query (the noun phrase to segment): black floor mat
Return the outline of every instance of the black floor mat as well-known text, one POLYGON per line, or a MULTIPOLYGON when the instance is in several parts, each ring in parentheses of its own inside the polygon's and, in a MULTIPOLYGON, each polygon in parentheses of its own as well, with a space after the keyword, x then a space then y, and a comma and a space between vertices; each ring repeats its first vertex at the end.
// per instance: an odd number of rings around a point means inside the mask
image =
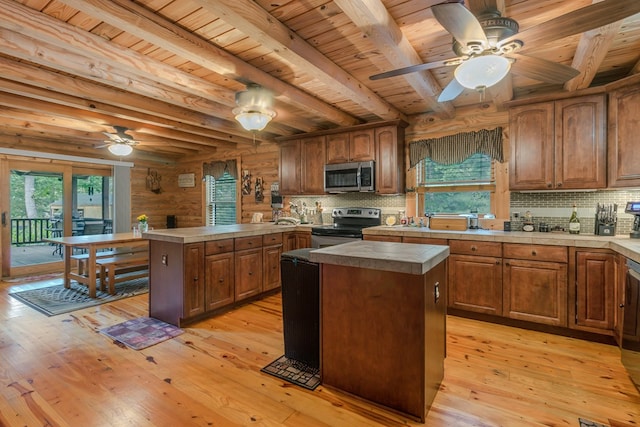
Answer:
POLYGON ((312 368, 301 362, 286 358, 284 355, 267 365, 261 371, 313 391, 320 383, 319 369, 312 368))

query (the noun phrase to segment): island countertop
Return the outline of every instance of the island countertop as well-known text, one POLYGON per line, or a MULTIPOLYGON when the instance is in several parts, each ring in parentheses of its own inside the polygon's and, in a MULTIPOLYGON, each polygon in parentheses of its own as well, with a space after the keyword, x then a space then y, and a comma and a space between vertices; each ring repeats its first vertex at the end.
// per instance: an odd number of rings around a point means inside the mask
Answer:
POLYGON ((294 225, 276 225, 273 223, 252 223, 250 224, 241 224, 210 226, 180 228, 170 229, 153 230, 143 233, 143 238, 152 241, 161 241, 184 244, 243 237, 257 236, 290 231, 295 231, 297 227, 294 225))
POLYGON ((449 246, 420 244, 410 245, 399 243, 370 241, 364 240, 346 243, 314 250, 309 253, 310 261, 320 263, 397 272, 420 275, 424 274, 449 256, 449 246))

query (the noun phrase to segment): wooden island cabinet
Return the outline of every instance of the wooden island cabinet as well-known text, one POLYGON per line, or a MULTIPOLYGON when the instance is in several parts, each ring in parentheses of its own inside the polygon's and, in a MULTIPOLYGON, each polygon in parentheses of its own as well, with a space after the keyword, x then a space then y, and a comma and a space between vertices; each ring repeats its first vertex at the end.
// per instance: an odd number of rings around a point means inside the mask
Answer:
POLYGON ((283 250, 283 234, 295 232, 295 226, 281 226, 261 224, 239 224, 230 226, 202 227, 154 231, 149 233, 149 312, 150 316, 178 326, 188 324, 239 304, 249 301, 278 290, 281 284, 280 271, 280 256, 283 250))

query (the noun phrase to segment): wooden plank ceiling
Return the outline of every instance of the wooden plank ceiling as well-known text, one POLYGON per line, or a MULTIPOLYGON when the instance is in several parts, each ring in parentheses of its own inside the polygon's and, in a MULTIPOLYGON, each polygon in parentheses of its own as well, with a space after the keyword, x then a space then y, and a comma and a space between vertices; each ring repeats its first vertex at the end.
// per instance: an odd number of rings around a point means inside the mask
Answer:
MULTIPOLYGON (((193 159, 216 150, 254 143, 252 134, 242 129, 234 119, 235 95, 250 83, 260 84, 274 93, 277 116, 256 138, 267 141, 279 136, 368 122, 401 118, 407 120, 423 114, 454 118, 458 109, 481 102, 479 93, 468 89, 451 102, 437 102, 438 95, 453 77, 453 65, 374 81, 369 76, 405 66, 454 58, 451 35, 436 21, 430 8, 443 0, 255 0, 0 0, 0 147, 48 151, 102 158, 114 158, 105 148, 103 132, 114 132, 113 126, 124 126, 139 143, 131 157, 163 162, 193 159)), ((467 0, 466 6, 477 14, 489 5, 519 22, 520 33, 540 42, 527 42, 525 54, 577 68, 582 74, 564 84, 548 84, 513 73, 486 93, 484 102, 495 102, 499 107, 506 101, 548 92, 571 91, 615 81, 638 72, 640 56, 640 14, 623 5, 624 19, 597 29, 554 37, 534 31, 536 26, 592 4, 592 0, 467 0)), ((569 19, 564 28, 578 24, 569 19)))

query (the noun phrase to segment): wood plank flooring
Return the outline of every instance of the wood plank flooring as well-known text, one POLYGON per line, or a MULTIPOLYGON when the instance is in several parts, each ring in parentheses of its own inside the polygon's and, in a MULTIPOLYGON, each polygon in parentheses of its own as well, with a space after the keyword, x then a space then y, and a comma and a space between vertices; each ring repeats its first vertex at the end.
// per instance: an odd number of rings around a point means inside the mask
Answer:
MULTIPOLYGON (((281 302, 279 294, 189 327, 177 338, 140 351, 120 346, 97 331, 101 328, 148 314, 148 294, 55 317, 46 317, 9 296, 8 289, 17 283, 0 282, 0 426, 291 426, 410 426, 422 424, 322 386, 313 391, 305 390, 260 372, 261 368, 283 354, 281 302)), ((425 424, 431 426, 577 426, 579 417, 612 426, 640 426, 640 395, 626 375, 616 347, 449 316, 445 377, 425 424)))

